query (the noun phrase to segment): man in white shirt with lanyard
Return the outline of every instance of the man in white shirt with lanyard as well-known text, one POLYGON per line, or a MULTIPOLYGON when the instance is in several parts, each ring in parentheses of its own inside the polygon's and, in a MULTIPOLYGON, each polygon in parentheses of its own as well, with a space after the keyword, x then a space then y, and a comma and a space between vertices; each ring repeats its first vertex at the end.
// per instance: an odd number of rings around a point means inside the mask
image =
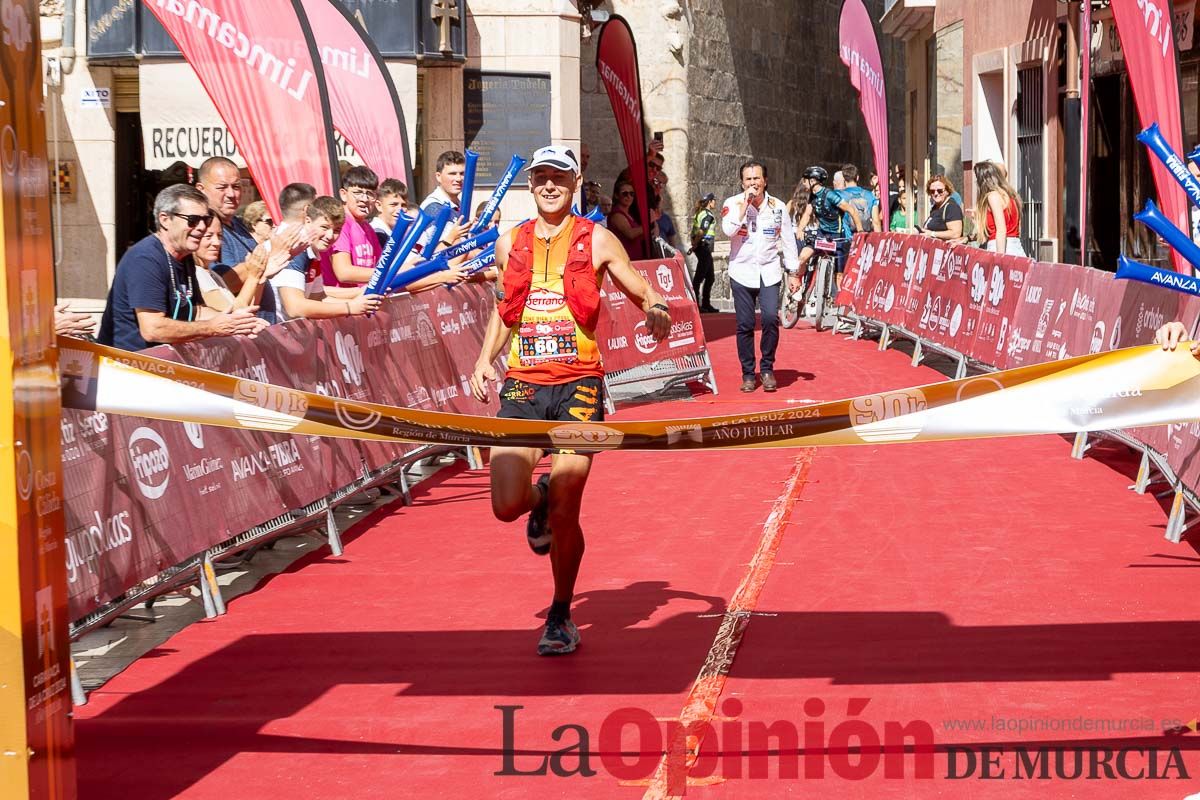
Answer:
POLYGON ((792 222, 783 202, 767 193, 767 169, 762 163, 752 160, 741 166, 742 193, 729 198, 723 204, 721 218, 723 232, 732 241, 728 268, 737 321, 737 346, 743 379, 740 391, 753 392, 757 386, 756 376, 760 373, 764 392, 776 392, 777 383, 773 370, 778 337, 779 282, 784 278, 779 259, 781 247, 787 272, 794 277, 800 267, 792 222), (756 305, 762 311, 761 360, 756 364, 754 336, 756 324, 756 305))

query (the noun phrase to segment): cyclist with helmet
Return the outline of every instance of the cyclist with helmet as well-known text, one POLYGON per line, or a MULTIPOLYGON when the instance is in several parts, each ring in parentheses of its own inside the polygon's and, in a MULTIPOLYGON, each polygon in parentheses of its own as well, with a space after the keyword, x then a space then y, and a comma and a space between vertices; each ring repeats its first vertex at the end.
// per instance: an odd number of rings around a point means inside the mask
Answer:
POLYGON ((800 254, 801 274, 814 253, 814 244, 816 236, 838 241, 837 272, 842 273, 848 252, 847 244, 853 232, 862 232, 864 228, 863 221, 853 204, 837 190, 826 186, 829 182, 828 172, 821 166, 810 166, 802 173, 802 182, 807 184, 811 197, 810 202, 796 228, 806 231, 811 221, 816 223, 815 233, 806 233, 804 244, 800 254), (855 231, 848 230, 845 217, 852 219, 855 231))

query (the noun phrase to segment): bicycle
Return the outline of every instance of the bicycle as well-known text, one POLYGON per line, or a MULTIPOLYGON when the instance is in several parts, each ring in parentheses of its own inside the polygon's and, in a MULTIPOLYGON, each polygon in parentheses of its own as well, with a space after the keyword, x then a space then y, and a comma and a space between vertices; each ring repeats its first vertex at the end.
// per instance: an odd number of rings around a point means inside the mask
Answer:
POLYGON ((825 330, 825 308, 833 305, 833 297, 838 250, 838 240, 821 237, 813 239, 814 257, 809 260, 801 289, 796 292, 789 292, 787 279, 781 282, 780 314, 782 327, 793 328, 802 316, 812 317, 816 331, 825 330))

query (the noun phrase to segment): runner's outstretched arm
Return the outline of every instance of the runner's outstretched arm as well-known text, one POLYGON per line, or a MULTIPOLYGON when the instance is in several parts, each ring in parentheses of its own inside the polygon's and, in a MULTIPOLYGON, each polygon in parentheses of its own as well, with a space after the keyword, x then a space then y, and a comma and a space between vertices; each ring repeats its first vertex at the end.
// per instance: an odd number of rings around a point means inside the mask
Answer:
MULTIPOLYGON (((602 271, 606 270, 623 293, 632 300, 637 302, 645 313, 647 329, 660 341, 670 334, 671 318, 665 301, 632 266, 624 248, 613 234, 597 225, 593 234, 593 244, 594 264, 602 271)), ((499 264, 499 248, 497 254, 497 264, 499 264)))

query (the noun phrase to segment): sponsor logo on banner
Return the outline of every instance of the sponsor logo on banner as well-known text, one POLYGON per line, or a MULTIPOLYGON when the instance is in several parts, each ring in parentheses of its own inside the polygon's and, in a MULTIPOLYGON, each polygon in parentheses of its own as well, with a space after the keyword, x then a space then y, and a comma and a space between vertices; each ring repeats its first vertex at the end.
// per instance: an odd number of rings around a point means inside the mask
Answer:
POLYGON ((286 431, 299 425, 308 407, 307 398, 300 392, 275 385, 246 380, 239 380, 234 389, 233 396, 234 401, 262 409, 267 413, 257 413, 240 406, 234 408, 235 419, 246 424, 255 424, 271 430, 286 431))
POLYGON ((341 365, 341 374, 345 383, 361 387, 364 369, 361 351, 354 337, 350 334, 344 334, 340 331, 335 333, 335 353, 341 365))
POLYGON ((264 359, 257 362, 228 370, 229 375, 242 379, 256 381, 264 383, 270 383, 270 376, 264 359))
POLYGON ((437 316, 440 318, 446 316, 450 316, 454 314, 454 307, 449 303, 443 300, 438 303, 437 308, 437 316))
POLYGON ((527 309, 540 313, 550 313, 563 308, 566 304, 566 300, 563 294, 543 289, 536 289, 530 291, 525 304, 527 309))
POLYGON ((422 386, 410 391, 406 394, 405 402, 407 407, 414 408, 429 404, 432 398, 427 388, 422 386))
POLYGON ((958 335, 963 319, 963 308, 961 304, 956 304, 954 309, 949 319, 949 336, 954 337, 958 335))
POLYGON ((664 293, 669 294, 674 287, 674 276, 670 267, 665 263, 659 265, 656 271, 656 277, 658 282, 664 293))
POLYGON ((856 434, 864 441, 873 443, 906 441, 914 438, 922 431, 922 425, 904 417, 927 409, 927 401, 921 389, 914 388, 905 390, 872 395, 857 398, 850 403, 849 417, 856 434), (870 430, 865 430, 866 426, 870 426, 870 430))
MULTIPOLYGON (((924 281, 927 273, 929 261, 929 253, 915 248, 907 250, 905 257, 903 279, 907 282, 914 281, 920 283, 924 281)), ((942 250, 935 251, 936 264, 940 264, 942 250)), ((935 264, 934 276, 937 276, 937 268, 935 264)))
POLYGON ((1051 315, 1053 311, 1054 303, 1053 299, 1049 299, 1045 301, 1036 329, 1034 338, 1038 340, 1044 339, 1049 326, 1051 315))
POLYGON ((268 474, 275 470, 284 477, 300 472, 304 469, 295 439, 288 438, 255 453, 231 458, 230 465, 234 480, 238 482, 259 474, 268 474))
POLYGON ((147 498, 153 500, 161 498, 166 491, 169 483, 169 471, 170 463, 169 452, 164 441, 157 431, 148 427, 139 427, 132 432, 128 444, 128 453, 134 468, 135 480, 140 491, 147 498))
POLYGON ((35 602, 37 635, 38 657, 43 658, 49 650, 53 650, 55 646, 54 625, 54 596, 53 585, 40 588, 35 594, 35 602))
POLYGON ((570 426, 560 426, 550 430, 549 435, 555 446, 566 449, 593 450, 602 450, 615 449, 621 445, 624 435, 621 431, 601 425, 586 425, 574 424, 570 426))
POLYGON ((1005 281, 1003 269, 998 265, 994 265, 991 274, 990 290, 988 294, 988 301, 992 306, 999 307, 1003 300, 1005 292, 1005 281))
POLYGON ((672 325, 669 334, 669 347, 674 348, 690 345, 695 343, 694 324, 693 320, 683 320, 672 325))
POLYGON ((869 298, 868 305, 873 310, 882 311, 886 313, 891 311, 895 304, 896 292, 894 285, 883 280, 879 279, 876 283, 869 298))
POLYGON ((81 434, 92 450, 99 450, 107 447, 109 423, 107 415, 100 412, 92 412, 78 418, 78 433, 74 424, 64 415, 60 420, 60 440, 62 448, 62 461, 67 462, 77 460, 85 454, 84 449, 76 443, 81 434))
POLYGON ((1144 304, 1139 304, 1139 308, 1136 323, 1136 329, 1139 335, 1144 331, 1146 332, 1155 331, 1165 323, 1166 319, 1165 312, 1160 308, 1152 306, 1148 307, 1144 304))
POLYGON ((608 349, 611 351, 626 349, 628 346, 628 336, 620 336, 618 337, 610 338, 608 341, 608 349))
POLYGON ((1014 328, 1008 342, 1007 355, 1011 358, 1026 352, 1030 350, 1032 346, 1032 339, 1023 336, 1023 331, 1019 328, 1014 328))
MULTIPOLYGON (((865 278, 869 273, 874 264, 876 248, 873 244, 867 244, 861 250, 857 259, 857 264, 860 276, 865 278)), ((889 243, 885 242, 880 245, 881 249, 889 243)))
POLYGON ((659 342, 653 335, 648 332, 645 321, 639 321, 635 327, 633 333, 635 347, 642 353, 648 355, 654 354, 658 347, 659 342))
POLYGON ((16 465, 16 475, 18 492, 22 500, 27 500, 31 497, 34 485, 34 469, 31 455, 26 448, 19 444, 16 465))
POLYGON ((971 272, 971 276, 970 293, 972 302, 978 304, 982 302, 987 292, 986 270, 982 263, 976 262, 971 272))
POLYGON ((188 439, 195 449, 203 449, 204 445, 203 426, 193 422, 184 422, 184 429, 188 439))
POLYGON ((1122 326, 1122 318, 1119 314, 1113 322, 1113 327, 1110 335, 1109 344, 1109 349, 1118 349, 1121 340, 1122 326))
POLYGON ((1088 354, 1095 354, 1100 352, 1104 349, 1105 343, 1105 322, 1099 319, 1095 324, 1091 338, 1088 354))
POLYGON ((1085 320, 1089 320, 1094 316, 1096 303, 1095 297, 1089 295, 1075 288, 1070 308, 1070 315, 1076 319, 1085 320))
POLYGON ((429 315, 426 311, 421 311, 418 315, 416 324, 417 330, 417 335, 421 343, 425 347, 432 347, 438 345, 438 336, 437 331, 429 315))
POLYGON ((91 521, 82 529, 70 534, 66 538, 66 560, 68 583, 75 583, 80 576, 79 568, 91 564, 99 559, 103 554, 128 545, 133 539, 132 519, 129 511, 120 511, 104 519, 98 511, 93 511, 91 521))
POLYGON ((382 416, 379 412, 368 409, 341 401, 334 400, 334 408, 336 417, 342 425, 350 429, 363 431, 368 430, 376 425, 382 416))

